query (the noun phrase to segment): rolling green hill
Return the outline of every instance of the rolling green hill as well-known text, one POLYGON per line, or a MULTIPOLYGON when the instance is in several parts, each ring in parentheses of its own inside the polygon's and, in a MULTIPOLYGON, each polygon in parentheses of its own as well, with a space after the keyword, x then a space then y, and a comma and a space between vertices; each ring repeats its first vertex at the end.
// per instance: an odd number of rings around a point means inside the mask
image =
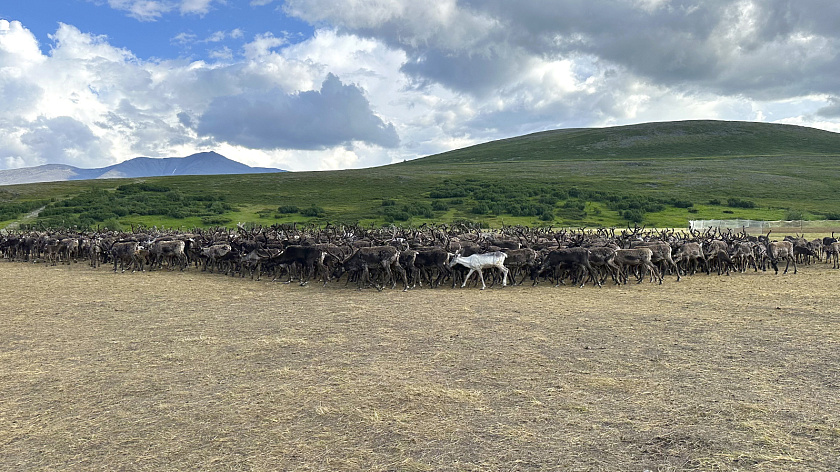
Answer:
POLYGON ((509 224, 568 226, 623 226, 630 223, 684 228, 688 219, 733 218, 772 219, 798 218, 840 219, 840 134, 796 126, 746 122, 686 121, 642 124, 598 129, 572 129, 543 132, 492 142, 393 165, 358 170, 215 176, 194 176, 64 182, 0 187, 0 227, 41 204, 47 206, 35 222, 49 226, 158 225, 177 227, 228 225, 246 221, 264 225, 292 222, 419 225, 425 222, 477 221, 490 226, 509 224))
POLYGON ((610 159, 621 160, 768 156, 840 156, 840 134, 799 126, 746 122, 706 121, 682 121, 676 122, 648 123, 607 128, 570 129, 541 132, 480 145, 425 158, 415 162, 423 165, 451 163, 531 161, 598 160, 610 159))

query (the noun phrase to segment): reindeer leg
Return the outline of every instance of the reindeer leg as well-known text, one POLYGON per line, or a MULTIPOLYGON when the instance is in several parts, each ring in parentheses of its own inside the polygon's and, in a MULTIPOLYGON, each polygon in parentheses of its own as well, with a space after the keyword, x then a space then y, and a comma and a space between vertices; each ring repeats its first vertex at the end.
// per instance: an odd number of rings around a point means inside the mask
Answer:
POLYGON ((466 286, 467 282, 474 271, 474 269, 470 269, 466 276, 465 277, 463 282, 461 286, 461 288, 464 288, 466 286))

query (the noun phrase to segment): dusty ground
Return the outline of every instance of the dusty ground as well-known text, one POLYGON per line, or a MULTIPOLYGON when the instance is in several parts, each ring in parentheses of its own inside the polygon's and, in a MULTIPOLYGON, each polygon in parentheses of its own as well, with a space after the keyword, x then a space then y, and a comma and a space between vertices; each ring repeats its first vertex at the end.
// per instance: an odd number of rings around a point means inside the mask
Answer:
POLYGON ((1 262, 0 279, 0 469, 5 470, 661 470, 752 470, 807 471, 840 469, 840 270, 804 267, 798 275, 744 274, 666 279, 665 284, 598 288, 513 287, 472 290, 357 291, 339 286, 290 286, 196 273, 113 274, 110 270, 1 262))

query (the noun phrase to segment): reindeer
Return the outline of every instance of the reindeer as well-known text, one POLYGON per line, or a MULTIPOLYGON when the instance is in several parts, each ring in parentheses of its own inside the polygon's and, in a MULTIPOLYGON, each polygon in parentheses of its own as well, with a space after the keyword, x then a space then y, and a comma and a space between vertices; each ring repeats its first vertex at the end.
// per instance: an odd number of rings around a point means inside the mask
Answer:
POLYGON ((521 285, 529 274, 531 268, 535 265, 536 253, 533 249, 527 248, 523 248, 519 249, 510 249, 502 251, 508 255, 505 261, 505 266, 511 271, 512 285, 521 285), (517 284, 516 279, 517 273, 521 271, 523 275, 521 279, 517 284))
MULTIPOLYGON (((345 272, 361 272, 361 277, 359 280, 359 289, 361 289, 365 283, 372 283, 370 276, 370 268, 381 269, 385 272, 385 283, 392 281, 392 289, 396 287, 397 281, 392 272, 392 268, 398 272, 402 277, 404 284, 404 291, 408 291, 408 284, 406 272, 399 263, 399 259, 400 251, 392 246, 376 246, 372 247, 364 247, 360 248, 338 266, 331 277, 338 280, 345 272)), ((378 290, 382 290, 383 286, 376 286, 378 290)))
POLYGON ((116 274, 118 265, 120 265, 122 272, 125 272, 126 266, 134 267, 136 260, 135 255, 141 246, 137 241, 129 241, 127 242, 115 242, 111 247, 109 252, 114 262, 114 271, 116 274))
POLYGON ((676 263, 681 263, 683 272, 687 275, 694 275, 699 270, 703 270, 703 266, 708 275, 710 271, 707 260, 700 243, 693 241, 688 241, 678 247, 674 259, 676 263))
POLYGON ((448 266, 450 259, 450 255, 447 251, 440 247, 430 247, 426 248, 418 248, 415 263, 421 271, 421 277, 425 277, 429 284, 430 288, 438 287, 445 279, 452 274, 448 266), (437 270, 437 276, 432 280, 432 272, 437 270))
POLYGON ((630 249, 620 249, 616 250, 615 261, 620 268, 621 266, 620 277, 625 285, 628 279, 628 268, 632 267, 642 269, 636 282, 641 284, 648 270, 651 275, 651 280, 658 279, 660 286, 663 279, 657 268, 652 262, 653 252, 650 248, 644 247, 630 249))
MULTIPOLYGON (((533 270, 531 276, 533 281, 533 285, 536 285, 540 276, 550 269, 550 275, 553 276, 559 271, 567 274, 571 272, 574 282, 580 280, 580 288, 584 285, 587 280, 591 279, 596 285, 601 286, 600 281, 590 262, 591 251, 587 248, 577 247, 572 248, 563 247, 549 251, 542 260, 539 266, 533 270)), ((565 275, 561 275, 557 280, 555 287, 563 283, 565 275)))
POLYGON ((796 263, 794 253, 793 243, 790 241, 776 241, 768 243, 768 254, 771 264, 777 275, 779 270, 777 263, 780 258, 784 258, 786 261, 786 266, 783 273, 786 274, 791 263, 793 263, 794 273, 795 275, 797 272, 796 263))
POLYGON ((833 268, 840 268, 840 242, 833 242, 825 248, 826 260, 827 264, 830 259, 833 263, 833 268))
POLYGON ((475 254, 466 257, 456 254, 451 256, 449 264, 450 269, 457 265, 461 265, 469 269, 469 270, 461 286, 462 289, 466 284, 473 272, 478 272, 479 277, 482 284, 481 290, 485 290, 486 286, 482 272, 483 269, 494 268, 498 269, 503 275, 502 283, 503 287, 507 285, 507 279, 509 271, 504 264, 507 254, 499 251, 483 254, 475 254))

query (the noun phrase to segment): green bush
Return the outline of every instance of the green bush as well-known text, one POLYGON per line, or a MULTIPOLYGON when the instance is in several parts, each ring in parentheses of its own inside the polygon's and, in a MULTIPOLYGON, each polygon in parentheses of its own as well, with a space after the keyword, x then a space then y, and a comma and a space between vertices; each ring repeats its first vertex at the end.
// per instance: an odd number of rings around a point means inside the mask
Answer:
POLYGON ((302 209, 300 212, 301 215, 308 217, 322 217, 326 216, 326 212, 323 208, 313 205, 308 208, 302 209))
POLYGON ((114 231, 121 231, 125 229, 123 225, 116 219, 111 218, 103 221, 100 226, 103 228, 107 228, 114 231))
POLYGON ((490 208, 488 204, 483 202, 479 202, 468 211, 473 214, 482 215, 487 214, 490 212, 490 208))
POLYGON ((433 211, 446 211, 450 210, 448 205, 445 201, 439 200, 435 200, 434 202, 433 200, 431 207, 433 211))
POLYGON ((187 215, 184 209, 177 207, 172 207, 167 210, 166 215, 172 218, 181 219, 182 219, 189 215, 187 215))
POLYGON ((222 214, 228 211, 232 210, 232 206, 228 204, 221 201, 213 201, 207 205, 207 211, 213 214, 222 214))
POLYGON ((791 209, 791 210, 786 211, 785 216, 785 220, 803 220, 805 219, 805 215, 804 211, 791 209))
POLYGON ((581 211, 585 209, 585 202, 580 200, 566 200, 562 206, 567 209, 574 209, 581 210, 581 211))
POLYGON ((469 196, 470 193, 466 187, 457 184, 445 183, 440 186, 430 191, 430 198, 438 199, 442 198, 465 197, 469 196))
POLYGON ((397 210, 396 211, 385 213, 385 220, 390 223, 398 221, 407 221, 412 217, 409 213, 403 211, 397 210))
POLYGON ((727 205, 731 207, 748 209, 755 208, 756 204, 753 202, 748 200, 744 200, 737 198, 729 198, 727 201, 727 205))
POLYGON ((644 212, 639 209, 629 209, 622 212, 621 215, 624 219, 631 223, 641 223, 644 219, 644 212))

